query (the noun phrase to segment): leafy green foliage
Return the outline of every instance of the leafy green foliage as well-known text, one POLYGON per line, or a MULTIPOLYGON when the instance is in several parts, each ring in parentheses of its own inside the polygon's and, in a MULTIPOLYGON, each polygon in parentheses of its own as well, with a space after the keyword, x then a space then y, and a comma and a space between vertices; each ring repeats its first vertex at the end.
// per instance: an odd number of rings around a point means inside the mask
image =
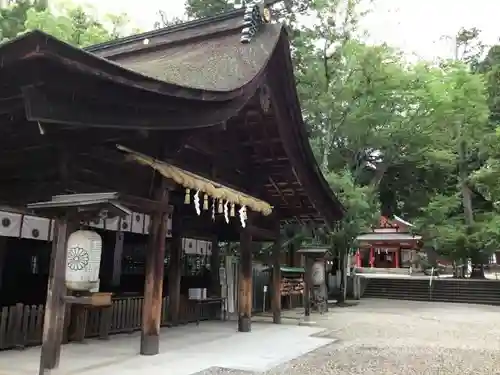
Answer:
POLYGON ((337 176, 329 179, 332 186, 339 193, 349 210, 342 230, 333 236, 348 244, 356 234, 366 229, 366 223, 360 222, 360 216, 373 219, 378 206, 370 203, 371 215, 357 203, 360 197, 352 193, 364 188, 370 188, 362 195, 368 201, 372 194, 380 198, 382 211, 386 215, 399 214, 411 220, 416 220, 428 243, 453 258, 471 257, 475 254, 490 252, 499 244, 492 232, 497 215, 471 185, 471 176, 484 165, 487 156, 485 140, 492 136, 492 128, 489 122, 488 99, 483 76, 474 72, 481 47, 474 39, 479 35, 477 30, 461 30, 457 37, 457 51, 464 61, 447 61, 438 66, 424 62, 409 65, 400 53, 384 45, 372 46, 366 45, 357 38, 357 28, 362 15, 359 2, 349 1, 346 8, 335 0, 314 1, 313 8, 317 13, 318 23, 313 27, 302 29, 299 37, 294 40, 294 56, 298 86, 314 149, 325 175, 337 176), (345 181, 344 168, 346 168, 352 182, 346 189, 345 181))
POLYGON ((195 19, 218 15, 235 8, 233 4, 226 0, 213 0, 209 1, 201 0, 186 0, 186 12, 187 16, 191 19, 195 19))
POLYGON ((338 172, 330 172, 326 177, 331 186, 335 188, 338 196, 344 204, 346 210, 346 214, 342 222, 342 227, 337 231, 330 233, 331 244, 338 253, 346 253, 354 246, 356 238, 360 233, 369 231, 372 226, 377 224, 379 217, 379 203, 376 191, 372 186, 358 186, 351 171, 345 169, 338 172))
POLYGON ((184 22, 181 18, 177 17, 170 17, 166 11, 161 10, 157 11, 159 19, 153 25, 154 29, 158 29, 175 25, 180 24, 184 22))
MULTIPOLYGON (((310 9, 312 1, 308 0, 282 0, 280 1, 274 1, 270 6, 273 19, 285 22, 287 25, 292 38, 297 30, 299 17, 305 14, 310 9)), ((213 16, 235 9, 236 5, 239 7, 243 7, 251 1, 245 0, 212 0, 208 1, 204 0, 186 0, 186 14, 189 19, 196 19, 213 16)))
POLYGON ((10 39, 16 37, 17 35, 25 30, 25 24, 27 17, 27 12, 31 9, 40 12, 47 9, 47 1, 24 0, 10 1, 7 7, 0 9, 0 41, 10 39))
POLYGON ((123 36, 125 27, 129 20, 126 14, 112 15, 106 15, 102 21, 98 19, 93 8, 89 7, 77 6, 68 1, 60 3, 55 10, 49 9, 43 1, 33 1, 22 0, 13 2, 8 8, 0 10, 0 31, 3 39, 10 39, 24 32, 37 29, 47 32, 57 38, 73 45, 82 47, 111 40, 123 36))

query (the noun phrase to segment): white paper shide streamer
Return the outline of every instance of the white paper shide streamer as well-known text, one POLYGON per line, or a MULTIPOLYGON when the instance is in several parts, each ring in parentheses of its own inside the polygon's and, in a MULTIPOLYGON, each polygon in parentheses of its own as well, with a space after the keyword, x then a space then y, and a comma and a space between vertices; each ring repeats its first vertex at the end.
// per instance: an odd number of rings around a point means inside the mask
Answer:
POLYGON ((226 223, 229 223, 229 206, 228 208, 229 203, 227 200, 224 205, 224 216, 226 223))
POLYGON ((215 221, 215 214, 216 208, 215 210, 216 204, 216 200, 217 199, 213 198, 212 203, 212 210, 211 217, 212 221, 215 221))
POLYGON ((246 227, 247 215, 247 210, 246 206, 242 206, 239 211, 239 213, 241 225, 244 229, 246 227))
POLYGON ((194 203, 196 212, 198 216, 201 215, 200 199, 199 196, 199 190, 198 190, 195 195, 194 198, 194 203))

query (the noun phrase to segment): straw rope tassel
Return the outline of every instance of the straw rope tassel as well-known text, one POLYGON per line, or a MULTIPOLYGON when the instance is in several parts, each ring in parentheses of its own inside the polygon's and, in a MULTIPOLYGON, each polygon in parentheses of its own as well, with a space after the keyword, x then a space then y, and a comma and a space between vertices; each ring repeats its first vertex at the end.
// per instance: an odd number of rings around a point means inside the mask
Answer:
POLYGON ((209 205, 208 204, 208 195, 206 194, 204 195, 203 210, 208 210, 209 206, 208 208, 209 205))

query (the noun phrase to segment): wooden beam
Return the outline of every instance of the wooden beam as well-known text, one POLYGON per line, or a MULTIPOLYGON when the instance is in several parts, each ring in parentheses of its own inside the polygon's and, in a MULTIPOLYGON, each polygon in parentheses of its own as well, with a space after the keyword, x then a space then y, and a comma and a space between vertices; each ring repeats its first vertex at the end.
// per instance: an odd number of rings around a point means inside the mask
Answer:
POLYGON ((44 321, 41 354, 39 374, 43 375, 58 367, 60 358, 61 346, 63 334, 65 311, 65 298, 66 294, 65 277, 66 260, 68 229, 68 217, 56 219, 50 263, 47 296, 45 307, 44 321))
MULTIPOLYGON (((159 353, 159 341, 162 305, 163 281, 165 249, 166 233, 166 212, 156 212, 152 217, 146 257, 146 268, 143 309, 143 313, 141 333, 140 355, 155 355, 159 353)), ((160 183, 155 192, 155 199, 162 202, 162 205, 167 204, 169 199, 169 192, 164 188, 163 184, 160 183)))
POLYGON ((240 235, 240 256, 239 279, 238 318, 238 332, 250 332, 251 330, 252 296, 252 238, 250 232, 244 228, 240 235))
POLYGON ((172 213, 172 208, 168 201, 165 205, 166 202, 156 201, 144 198, 128 195, 120 195, 120 201, 125 205, 132 208, 137 209, 138 212, 147 213, 153 213, 158 212, 167 213, 172 213))
POLYGON ((263 228, 258 227, 253 225, 249 225, 248 224, 247 229, 252 237, 253 238, 260 240, 274 240, 278 237, 275 231, 263 228))
MULTIPOLYGON (((26 108, 26 118, 31 121, 35 121, 76 126, 104 128, 115 128, 141 130, 182 130, 206 127, 206 124, 215 124, 225 121, 234 114, 234 107, 228 107, 226 102, 205 102, 198 106, 195 111, 189 109, 193 102, 185 100, 179 102, 184 104, 168 108, 164 106, 160 106, 154 109, 141 107, 142 100, 130 96, 131 101, 136 100, 136 104, 133 108, 125 105, 111 109, 109 104, 100 101, 81 94, 69 96, 67 92, 58 92, 49 86, 23 87, 23 92, 26 108), (164 119, 176 119, 169 122, 164 119)), ((243 103, 247 98, 238 99, 243 103)))
POLYGON ((281 264, 280 259, 282 242, 281 244, 281 238, 279 232, 279 223, 278 223, 276 232, 276 237, 273 245, 272 252, 272 264, 273 268, 272 275, 272 298, 271 302, 273 317, 273 323, 277 324, 281 324, 281 264))

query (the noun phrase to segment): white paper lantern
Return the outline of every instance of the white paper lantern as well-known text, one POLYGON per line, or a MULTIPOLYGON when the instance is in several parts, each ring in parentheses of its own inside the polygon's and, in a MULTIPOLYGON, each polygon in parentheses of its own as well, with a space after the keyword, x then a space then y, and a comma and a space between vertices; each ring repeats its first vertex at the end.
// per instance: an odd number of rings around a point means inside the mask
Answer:
POLYGON ((99 285, 99 275, 102 247, 102 240, 100 235, 94 231, 84 230, 80 230, 71 234, 68 239, 67 263, 66 264, 66 285, 68 289, 76 291, 95 291, 99 285))
POLYGON ((325 281, 325 266, 323 262, 319 261, 316 261, 312 266, 312 279, 313 285, 320 285, 324 283, 325 281))

